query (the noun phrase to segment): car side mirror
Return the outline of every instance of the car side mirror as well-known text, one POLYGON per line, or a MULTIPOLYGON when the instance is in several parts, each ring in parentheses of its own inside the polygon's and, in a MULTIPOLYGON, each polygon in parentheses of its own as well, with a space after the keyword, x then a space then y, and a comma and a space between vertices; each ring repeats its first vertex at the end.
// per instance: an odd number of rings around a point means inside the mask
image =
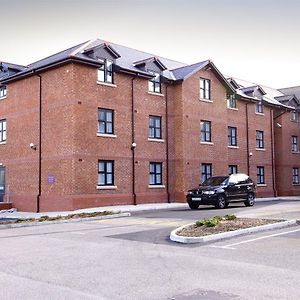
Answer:
POLYGON ((234 186, 236 184, 233 182, 229 182, 228 186, 234 186))

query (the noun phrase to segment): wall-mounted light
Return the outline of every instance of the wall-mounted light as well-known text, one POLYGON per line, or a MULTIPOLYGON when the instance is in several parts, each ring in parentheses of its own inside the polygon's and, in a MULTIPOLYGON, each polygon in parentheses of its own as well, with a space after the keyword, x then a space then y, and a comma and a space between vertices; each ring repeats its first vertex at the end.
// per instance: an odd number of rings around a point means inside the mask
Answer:
POLYGON ((29 145, 31 149, 36 150, 37 148, 37 147, 34 143, 30 143, 30 145, 29 145))

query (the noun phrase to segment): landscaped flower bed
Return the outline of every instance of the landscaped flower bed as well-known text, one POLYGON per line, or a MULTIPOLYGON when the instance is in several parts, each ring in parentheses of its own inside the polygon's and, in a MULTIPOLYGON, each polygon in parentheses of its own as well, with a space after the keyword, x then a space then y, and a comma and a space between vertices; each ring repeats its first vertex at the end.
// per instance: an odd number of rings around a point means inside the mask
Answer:
POLYGON ((223 217, 218 216, 208 219, 200 220, 191 225, 182 228, 175 233, 180 236, 191 237, 198 237, 210 235, 215 234, 242 229, 260 226, 263 225, 271 224, 280 222, 280 220, 262 219, 254 219, 238 218, 233 215, 227 215, 223 217))

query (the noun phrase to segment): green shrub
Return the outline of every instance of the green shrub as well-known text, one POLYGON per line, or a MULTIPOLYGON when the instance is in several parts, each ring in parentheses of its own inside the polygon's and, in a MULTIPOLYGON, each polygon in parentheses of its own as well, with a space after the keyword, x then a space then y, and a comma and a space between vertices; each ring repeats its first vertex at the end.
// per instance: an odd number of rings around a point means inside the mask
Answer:
POLYGON ((231 214, 230 215, 228 214, 224 216, 225 220, 235 220, 237 217, 235 215, 231 214))
POLYGON ((219 223, 222 219, 221 217, 217 216, 209 219, 205 219, 196 221, 195 225, 198 227, 203 226, 210 227, 214 227, 219 224, 219 223))

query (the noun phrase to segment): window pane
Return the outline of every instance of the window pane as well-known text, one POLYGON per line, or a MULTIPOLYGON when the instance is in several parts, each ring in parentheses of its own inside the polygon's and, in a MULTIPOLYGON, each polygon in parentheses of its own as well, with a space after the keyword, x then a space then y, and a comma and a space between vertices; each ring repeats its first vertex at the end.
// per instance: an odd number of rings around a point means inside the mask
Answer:
POLYGON ((156 176, 156 182, 157 184, 161 184, 161 176, 162 175, 158 174, 156 176))
POLYGON ((113 178, 112 174, 107 174, 107 178, 106 176, 107 180, 107 184, 110 185, 114 184, 113 183, 112 177, 113 178))
POLYGON ((156 173, 161 173, 161 164, 157 164, 156 167, 156 173))
POLYGON ((99 122, 98 125, 98 132, 101 133, 105 133, 105 123, 103 122, 99 122))
POLYGON ((150 173, 154 173, 154 164, 152 163, 150 163, 150 173))
POLYGON ((156 118, 155 121, 155 125, 156 127, 160 127, 160 118, 156 118))
POLYGON ((111 122, 112 122, 112 112, 111 111, 107 111, 106 114, 106 121, 111 122))
POLYGON ((99 172, 104 172, 104 163, 103 162, 99 162, 98 167, 99 172))
POLYGON ((150 186, 151 184, 155 184, 155 175, 154 174, 150 174, 149 178, 149 182, 150 186))
POLYGON ((98 184, 100 185, 104 185, 105 183, 105 175, 103 174, 98 174, 98 184))
POLYGON ((150 117, 149 120, 149 126, 154 127, 155 123, 155 119, 152 117, 150 117))
POLYGON ((154 88, 155 92, 160 93, 160 84, 155 84, 155 90, 154 88))
POLYGON ((150 138, 154 138, 155 129, 153 128, 149 128, 149 136, 150 138))
POLYGON ((107 162, 106 165, 106 170, 108 173, 112 173, 112 162, 107 162))
POLYGON ((112 123, 107 123, 106 126, 106 132, 108 133, 112 133, 113 131, 112 127, 112 123))
POLYGON ((2 129, 5 130, 6 130, 6 121, 5 121, 2 123, 3 125, 2 129))
POLYGON ((160 129, 156 129, 155 132, 155 136, 156 138, 160 138, 160 129))
POLYGON ((104 82, 105 81, 104 78, 104 71, 102 70, 98 70, 98 81, 104 82))

